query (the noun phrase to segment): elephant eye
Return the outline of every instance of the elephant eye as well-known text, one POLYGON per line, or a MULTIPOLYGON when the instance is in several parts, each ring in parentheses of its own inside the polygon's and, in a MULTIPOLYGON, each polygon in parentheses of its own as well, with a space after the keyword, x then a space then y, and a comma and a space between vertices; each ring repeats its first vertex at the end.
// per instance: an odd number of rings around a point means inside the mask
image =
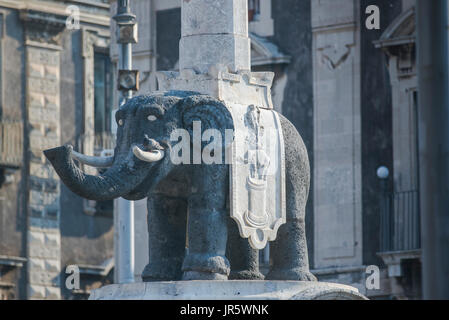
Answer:
POLYGON ((154 121, 157 120, 157 117, 154 115, 150 115, 146 118, 150 121, 154 121))

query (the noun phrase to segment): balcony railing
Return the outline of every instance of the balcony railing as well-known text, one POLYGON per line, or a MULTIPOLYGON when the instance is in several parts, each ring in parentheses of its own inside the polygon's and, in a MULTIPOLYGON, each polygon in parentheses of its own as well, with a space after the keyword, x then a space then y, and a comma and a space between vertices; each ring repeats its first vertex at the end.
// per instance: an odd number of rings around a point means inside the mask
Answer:
POLYGON ((2 120, 0 123, 0 166, 13 167, 18 167, 22 165, 23 151, 23 126, 21 122, 17 121, 10 121, 2 120))
POLYGON ((381 242, 380 246, 382 252, 405 251, 420 249, 420 221, 419 198, 419 192, 416 190, 407 191, 384 194, 382 202, 381 215, 381 242))

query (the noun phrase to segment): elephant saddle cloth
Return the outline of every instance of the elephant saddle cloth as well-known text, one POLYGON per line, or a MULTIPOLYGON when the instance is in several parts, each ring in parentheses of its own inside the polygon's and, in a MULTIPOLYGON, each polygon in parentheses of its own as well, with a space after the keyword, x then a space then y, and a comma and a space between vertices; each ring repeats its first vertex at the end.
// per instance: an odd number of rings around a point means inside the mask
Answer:
POLYGON ((230 158, 230 196, 231 216, 238 224, 240 235, 244 238, 248 238, 251 246, 255 249, 263 249, 268 241, 275 240, 278 228, 286 222, 285 189, 285 162, 283 134, 278 114, 273 110, 260 108, 253 105, 225 104, 232 115, 234 126, 234 139, 227 151, 230 158))

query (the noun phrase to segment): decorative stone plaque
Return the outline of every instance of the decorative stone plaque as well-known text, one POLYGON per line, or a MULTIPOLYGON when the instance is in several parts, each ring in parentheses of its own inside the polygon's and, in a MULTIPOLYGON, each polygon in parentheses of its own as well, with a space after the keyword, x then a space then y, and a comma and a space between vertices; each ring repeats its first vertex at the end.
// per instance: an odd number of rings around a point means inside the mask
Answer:
POLYGON ((275 241, 278 228, 286 222, 285 199, 285 163, 282 130, 277 113, 272 110, 260 108, 253 105, 227 105, 232 115, 234 122, 234 141, 230 149, 230 185, 231 217, 237 222, 241 236, 249 239, 250 245, 255 249, 263 249, 268 241, 275 241))

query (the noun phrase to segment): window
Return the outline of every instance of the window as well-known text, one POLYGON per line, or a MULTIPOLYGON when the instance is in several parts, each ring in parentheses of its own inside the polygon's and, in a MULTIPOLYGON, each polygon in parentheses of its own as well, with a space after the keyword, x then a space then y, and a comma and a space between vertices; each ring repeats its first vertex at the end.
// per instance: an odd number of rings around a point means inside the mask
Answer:
POLYGON ((249 32, 250 32, 262 37, 269 37, 274 35, 274 23, 271 17, 272 5, 272 0, 248 0, 248 10, 249 32))
POLYGON ((260 14, 260 0, 248 0, 248 19, 250 22, 259 20, 260 14))
POLYGON ((95 134, 97 135, 111 132, 112 93, 111 62, 108 54, 96 52, 94 56, 94 122, 95 134))

